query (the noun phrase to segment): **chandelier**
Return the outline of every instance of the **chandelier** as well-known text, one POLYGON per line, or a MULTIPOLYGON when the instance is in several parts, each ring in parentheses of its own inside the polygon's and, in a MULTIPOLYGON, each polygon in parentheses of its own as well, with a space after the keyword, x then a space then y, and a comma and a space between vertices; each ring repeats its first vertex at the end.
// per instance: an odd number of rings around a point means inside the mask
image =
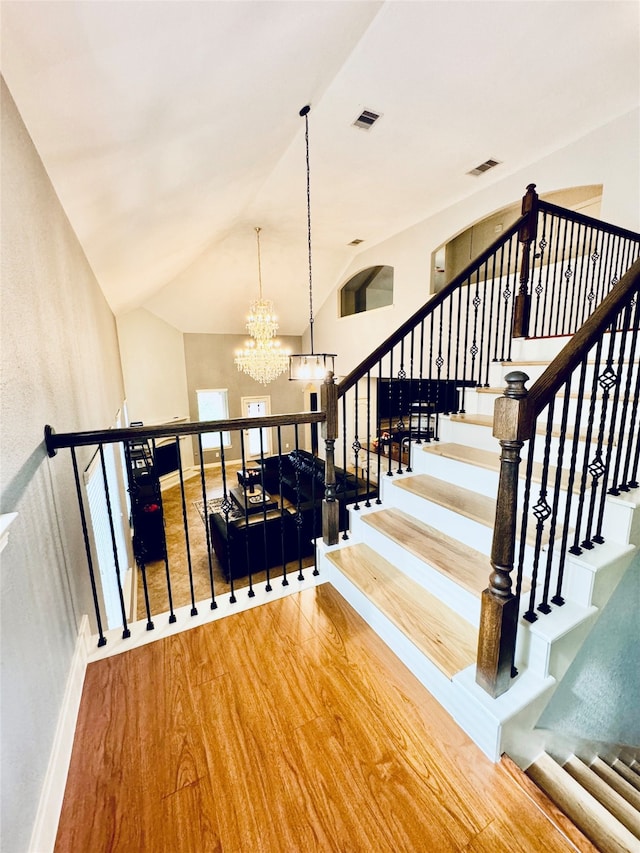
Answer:
POLYGON ((239 370, 245 373, 255 380, 265 385, 274 380, 287 369, 289 356, 288 350, 280 349, 280 342, 274 339, 278 328, 272 301, 263 298, 262 289, 260 245, 260 228, 256 226, 259 290, 259 298, 251 302, 249 316, 246 327, 252 339, 245 343, 245 348, 238 351, 235 356, 235 363, 239 370))
POLYGON ((319 353, 314 352, 314 325, 313 302, 312 263, 311 221, 310 178, 309 133, 308 115, 311 107, 307 105, 300 110, 299 115, 305 119, 306 178, 307 202, 307 237, 308 259, 309 305, 310 353, 293 354, 289 356, 289 380, 303 380, 315 382, 324 380, 328 372, 333 373, 335 354, 319 353))

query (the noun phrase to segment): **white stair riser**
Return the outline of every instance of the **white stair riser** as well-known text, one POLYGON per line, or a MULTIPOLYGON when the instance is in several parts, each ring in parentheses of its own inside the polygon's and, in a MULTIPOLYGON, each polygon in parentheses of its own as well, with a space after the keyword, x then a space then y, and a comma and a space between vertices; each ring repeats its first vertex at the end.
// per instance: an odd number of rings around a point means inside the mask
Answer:
MULTIPOLYGON (((462 588, 453 581, 372 527, 362 520, 359 534, 367 544, 409 577, 439 599, 446 605, 464 618, 471 624, 478 627, 480 614, 480 600, 476 596, 462 588)), ((491 571, 488 563, 487 580, 491 571)))
POLYGON ((630 564, 636 549, 631 545, 625 547, 605 544, 578 556, 568 555, 566 563, 563 590, 563 597, 585 607, 593 605, 600 608, 605 604, 620 579, 630 564))

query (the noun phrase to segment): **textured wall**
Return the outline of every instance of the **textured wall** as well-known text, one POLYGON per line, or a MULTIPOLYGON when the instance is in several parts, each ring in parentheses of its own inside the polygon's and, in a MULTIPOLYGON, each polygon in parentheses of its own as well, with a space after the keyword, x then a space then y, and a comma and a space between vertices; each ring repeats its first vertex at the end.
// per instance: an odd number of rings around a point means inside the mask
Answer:
MULTIPOLYGON (((89 611, 87 573, 68 450, 49 461, 43 446, 43 426, 48 422, 59 432, 106 427, 112 423, 123 397, 115 321, 58 200, 7 89, 2 80, 2 199, 1 338, 2 346, 0 476, 0 512, 19 512, 2 557, 0 572, 2 678, 1 750, 2 788, 0 849, 5 853, 24 853, 28 846, 61 705, 80 618, 89 611)), ((88 459, 88 451, 78 453, 82 468, 88 459)))

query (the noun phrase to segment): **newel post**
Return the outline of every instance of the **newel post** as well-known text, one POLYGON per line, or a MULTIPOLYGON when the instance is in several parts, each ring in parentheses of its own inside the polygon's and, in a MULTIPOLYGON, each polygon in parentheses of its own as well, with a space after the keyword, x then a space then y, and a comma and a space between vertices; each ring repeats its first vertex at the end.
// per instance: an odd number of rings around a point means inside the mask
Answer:
POLYGON ((519 231, 519 240, 522 245, 519 281, 519 290, 515 300, 512 338, 527 337, 529 331, 531 296, 529 292, 529 280, 532 244, 536 242, 537 230, 538 208, 538 196, 535 190, 535 184, 529 184, 523 198, 521 213, 528 216, 519 231))
POLYGON ((477 683, 495 699, 509 688, 512 676, 518 615, 518 600, 512 592, 511 575, 514 565, 517 509, 518 474, 520 452, 524 442, 520 438, 525 428, 524 410, 526 405, 527 390, 525 384, 529 377, 518 371, 506 375, 507 388, 504 395, 495 402, 493 434, 501 444, 500 471, 491 557, 492 573, 489 579, 489 587, 483 591, 479 635, 476 678, 477 683))
POLYGON ((336 545, 339 540, 339 504, 336 498, 336 485, 334 451, 335 440, 338 436, 338 404, 337 387, 333 373, 329 371, 321 388, 321 407, 327 418, 322 426, 322 433, 325 443, 325 494, 322 506, 322 522, 323 542, 327 545, 336 545))

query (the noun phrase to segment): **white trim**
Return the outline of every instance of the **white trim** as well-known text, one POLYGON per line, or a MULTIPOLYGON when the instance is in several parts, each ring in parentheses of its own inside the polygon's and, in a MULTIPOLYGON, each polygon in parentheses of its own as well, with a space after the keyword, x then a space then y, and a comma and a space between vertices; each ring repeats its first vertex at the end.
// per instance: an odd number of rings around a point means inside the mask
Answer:
POLYGON ((306 578, 302 581, 298 581, 295 571, 288 573, 288 586, 283 587, 281 577, 272 579, 272 590, 267 592, 263 583, 254 585, 254 597, 248 597, 249 586, 235 589, 236 602, 231 605, 229 593, 216 595, 217 608, 212 611, 209 600, 197 602, 197 616, 191 616, 191 604, 175 609, 176 619, 175 623, 169 623, 169 612, 153 615, 154 630, 146 631, 146 622, 143 618, 129 625, 131 633, 130 638, 122 639, 122 628, 105 631, 107 642, 103 647, 97 647, 97 634, 91 638, 88 662, 94 662, 168 637, 268 603, 295 593, 318 586, 327 581, 327 576, 313 576, 313 565, 303 569, 306 578))
POLYGON ((80 624, 53 743, 29 846, 30 853, 46 853, 54 848, 65 788, 71 757, 77 720, 91 641, 88 616, 84 615, 80 624))
POLYGON ((9 537, 9 528, 18 516, 18 513, 13 512, 0 515, 0 553, 6 547, 9 537))

